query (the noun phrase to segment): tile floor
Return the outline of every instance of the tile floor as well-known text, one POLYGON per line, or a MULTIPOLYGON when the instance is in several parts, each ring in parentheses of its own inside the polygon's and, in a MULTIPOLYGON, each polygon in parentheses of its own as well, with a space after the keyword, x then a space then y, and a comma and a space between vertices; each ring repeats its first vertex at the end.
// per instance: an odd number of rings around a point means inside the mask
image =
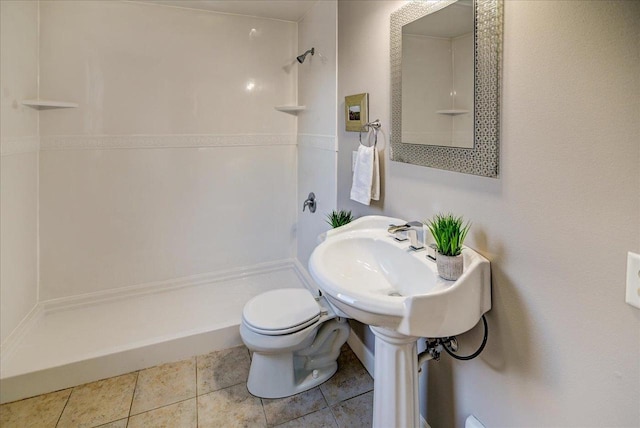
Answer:
POLYGON ((253 396, 245 389, 251 357, 246 347, 237 347, 147 369, 7 404, 0 406, 0 424, 1 428, 20 427, 102 427, 108 428, 165 427, 177 428, 202 427, 302 427, 306 428, 325 427, 367 427, 371 425, 373 397, 373 380, 349 347, 345 344, 338 361, 339 371, 329 380, 318 387, 297 395, 281 399, 261 399, 253 396))

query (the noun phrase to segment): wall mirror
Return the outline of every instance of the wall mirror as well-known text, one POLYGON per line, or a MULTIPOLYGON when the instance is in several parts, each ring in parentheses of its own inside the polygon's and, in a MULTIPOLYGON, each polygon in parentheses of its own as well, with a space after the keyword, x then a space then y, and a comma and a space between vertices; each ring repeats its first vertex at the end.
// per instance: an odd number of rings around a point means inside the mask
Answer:
POLYGON ((502 0, 439 0, 410 2, 391 15, 391 70, 392 104, 391 160, 459 172, 490 177, 498 177, 499 157, 502 33, 502 0))

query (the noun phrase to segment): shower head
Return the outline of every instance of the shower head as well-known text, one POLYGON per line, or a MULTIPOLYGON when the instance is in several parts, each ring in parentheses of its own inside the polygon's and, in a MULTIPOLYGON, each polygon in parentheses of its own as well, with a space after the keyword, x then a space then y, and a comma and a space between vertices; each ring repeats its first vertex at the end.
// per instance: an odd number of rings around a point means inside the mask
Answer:
POLYGON ((299 63, 303 63, 304 62, 306 57, 309 53, 313 56, 315 52, 315 49, 312 47, 311 49, 307 50, 304 54, 297 56, 297 60, 299 63))

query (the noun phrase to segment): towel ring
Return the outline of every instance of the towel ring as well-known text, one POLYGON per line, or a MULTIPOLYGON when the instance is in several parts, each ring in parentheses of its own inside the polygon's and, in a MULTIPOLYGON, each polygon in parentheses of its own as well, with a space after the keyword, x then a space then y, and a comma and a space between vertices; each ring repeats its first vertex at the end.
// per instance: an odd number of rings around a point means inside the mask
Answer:
POLYGON ((373 128, 374 140, 373 144, 370 144, 370 139, 369 137, 371 133, 371 130, 368 130, 366 136, 367 134, 367 144, 363 144, 361 137, 361 131, 359 134, 359 140, 360 144, 366 147, 376 147, 377 145, 377 138, 378 130, 373 128))
POLYGON ((378 118, 375 121, 366 123, 363 127, 359 132, 359 142, 366 147, 377 147, 377 137, 378 131, 381 127, 381 124, 378 118), (373 130, 374 136, 374 141, 373 145, 366 145, 362 144, 362 140, 361 135, 363 130, 367 129, 367 144, 370 141, 369 136, 371 130, 373 130))

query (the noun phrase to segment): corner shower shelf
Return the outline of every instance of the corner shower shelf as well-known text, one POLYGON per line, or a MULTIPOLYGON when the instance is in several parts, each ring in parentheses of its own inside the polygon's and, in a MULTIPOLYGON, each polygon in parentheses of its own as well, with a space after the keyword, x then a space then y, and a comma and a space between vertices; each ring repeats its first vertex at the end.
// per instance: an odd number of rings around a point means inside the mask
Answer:
POLYGON ((274 108, 279 111, 292 114, 296 114, 301 111, 304 111, 306 108, 306 106, 288 105, 283 105, 281 106, 275 106, 274 108))
POLYGON ((435 112, 438 114, 451 115, 456 116, 454 115, 459 115, 469 113, 469 110, 455 109, 450 109, 448 110, 439 110, 435 112))
POLYGON ((77 108, 78 104, 76 103, 60 101, 48 100, 34 99, 36 100, 23 100, 22 104, 36 109, 51 108, 77 108))

